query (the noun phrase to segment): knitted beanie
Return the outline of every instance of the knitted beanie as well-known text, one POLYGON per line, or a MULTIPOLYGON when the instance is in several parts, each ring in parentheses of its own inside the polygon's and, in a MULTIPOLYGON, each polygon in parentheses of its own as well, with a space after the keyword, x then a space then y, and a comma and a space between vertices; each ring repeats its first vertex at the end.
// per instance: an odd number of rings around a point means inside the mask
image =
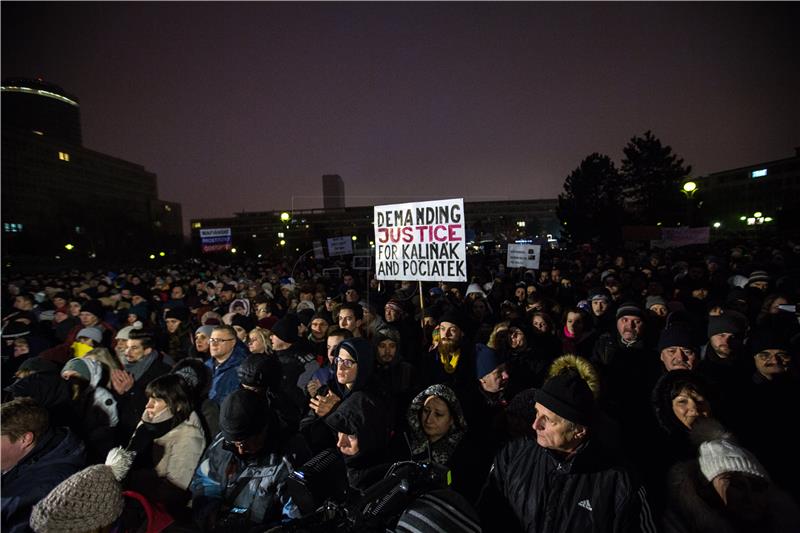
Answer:
POLYGON ((497 367, 506 362, 506 358, 495 350, 483 344, 475 344, 476 372, 477 378, 480 379, 496 369, 497 367))
POLYGON ((58 485, 33 508, 30 520, 30 527, 37 533, 76 533, 95 530, 110 525, 121 515, 124 505, 120 482, 125 477, 133 460, 134 454, 121 448, 115 448, 110 451, 104 464, 91 466, 71 476, 58 485))
POLYGON ((651 295, 646 298, 645 304, 645 308, 649 310, 652 306, 657 305, 661 305, 667 308, 667 303, 665 299, 661 296, 655 295, 651 295))
POLYGON ((644 314, 641 308, 636 303, 630 302, 626 302, 621 305, 616 314, 616 318, 619 319, 625 316, 633 316, 643 318, 644 314))
POLYGON ((546 381, 542 388, 536 392, 536 401, 562 418, 583 425, 589 425, 594 417, 595 403, 593 393, 586 382, 577 371, 564 371, 546 381))
POLYGON ((752 453, 727 440, 712 440, 701 444, 699 450, 699 463, 701 471, 708 481, 711 481, 720 474, 728 472, 739 472, 766 479, 769 478, 765 470, 752 453))
POLYGON ((740 324, 733 315, 733 312, 726 312, 725 314, 709 317, 707 333, 708 338, 718 334, 727 333, 735 335, 741 335, 743 329, 740 324))
POLYGON ((62 376, 66 371, 71 371, 75 372, 85 379, 86 381, 90 381, 91 377, 91 373, 88 365, 85 360, 77 358, 73 358, 68 361, 62 369, 61 372, 62 376))
POLYGON ((88 327, 86 328, 82 328, 77 334, 76 338, 88 338, 92 340, 96 343, 101 343, 102 341, 103 334, 101 330, 97 328, 93 327, 88 327))
POLYGON ((301 340, 298 333, 298 322, 294 319, 290 318, 287 316, 275 323, 272 329, 272 333, 276 335, 280 339, 287 343, 292 344, 299 342, 301 340))
POLYGON ((762 270, 756 270, 751 272, 749 278, 748 276, 747 285, 755 282, 762 281, 770 282, 770 277, 766 271, 762 270))
POLYGON ((481 532, 479 520, 476 512, 464 497, 452 490, 446 489, 441 489, 424 494, 412 502, 402 514, 394 531, 399 532, 430 533, 444 531, 451 532, 481 532))

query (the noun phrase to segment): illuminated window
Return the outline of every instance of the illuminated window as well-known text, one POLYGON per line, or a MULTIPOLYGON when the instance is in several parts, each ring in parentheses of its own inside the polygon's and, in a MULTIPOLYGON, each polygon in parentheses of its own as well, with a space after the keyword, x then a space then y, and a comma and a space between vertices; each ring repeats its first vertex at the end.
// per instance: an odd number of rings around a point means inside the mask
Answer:
POLYGON ((767 169, 759 169, 761 170, 756 170, 751 172, 751 178, 756 178, 763 177, 767 175, 767 169))
POLYGON ((40 136, 42 136, 45 134, 41 131, 37 130, 32 130, 33 133, 40 136))
POLYGON ((70 160, 70 156, 68 153, 64 152, 58 152, 59 160, 61 160, 67 162, 71 161, 70 160))
POLYGON ((198 229, 202 227, 201 223, 199 222, 193 222, 192 224, 192 228, 194 229, 198 229))
POLYGON ((17 233, 22 232, 23 226, 23 224, 17 223, 3 223, 3 228, 4 232, 15 233, 17 233))
POLYGON ((171 212, 172 210, 170 206, 168 205, 164 205, 164 208, 166 212, 171 212))

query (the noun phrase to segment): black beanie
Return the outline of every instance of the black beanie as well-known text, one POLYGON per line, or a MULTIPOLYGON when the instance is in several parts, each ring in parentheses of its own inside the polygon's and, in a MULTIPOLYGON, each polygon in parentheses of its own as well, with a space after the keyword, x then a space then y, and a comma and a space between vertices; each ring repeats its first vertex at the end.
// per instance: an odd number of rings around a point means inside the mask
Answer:
POLYGON ((439 323, 446 322, 454 324, 463 332, 465 331, 467 320, 463 313, 455 309, 449 309, 439 318, 439 323))
POLYGON ((82 303, 80 311, 90 313, 102 320, 105 315, 104 311, 103 306, 99 300, 90 300, 82 303))
POLYGON ((241 326, 246 332, 252 330, 255 326, 254 320, 251 317, 242 315, 238 313, 234 313, 233 317, 231 319, 231 326, 241 326))
POLYGON ((742 329, 740 325, 734 317, 729 314, 723 314, 721 315, 709 317, 709 320, 707 334, 708 338, 718 334, 727 333, 732 334, 737 336, 741 335, 742 329))
POLYGON ((754 356, 759 353, 768 349, 783 350, 787 351, 790 350, 790 344, 788 336, 776 328, 758 328, 750 337, 749 342, 750 354, 754 356))
POLYGON ((298 326, 299 324, 296 319, 292 319, 288 316, 281 319, 277 322, 274 325, 271 329, 272 333, 285 342, 291 344, 301 341, 298 332, 298 326))
POLYGON ((241 441, 260 433, 268 424, 268 418, 269 406, 265 398, 253 391, 243 389, 239 389, 228 395, 223 402, 220 410, 219 425, 224 438, 229 441, 241 441))
POLYGON ((282 377, 282 367, 277 357, 273 355, 253 354, 245 359, 237 369, 237 371, 241 384, 273 390, 277 389, 280 385, 282 377))
POLYGON ((189 317, 189 311, 186 307, 182 306, 178 306, 170 309, 165 313, 165 319, 176 319, 182 322, 186 322, 189 317))
POLYGON ((549 379, 536 394, 536 402, 569 421, 583 425, 589 425, 592 421, 595 404, 593 394, 585 381, 575 371, 565 371, 549 379))
POLYGON ((676 324, 662 331, 659 340, 657 349, 659 353, 664 349, 675 346, 692 349, 696 352, 698 352, 697 346, 689 328, 681 324, 676 324))

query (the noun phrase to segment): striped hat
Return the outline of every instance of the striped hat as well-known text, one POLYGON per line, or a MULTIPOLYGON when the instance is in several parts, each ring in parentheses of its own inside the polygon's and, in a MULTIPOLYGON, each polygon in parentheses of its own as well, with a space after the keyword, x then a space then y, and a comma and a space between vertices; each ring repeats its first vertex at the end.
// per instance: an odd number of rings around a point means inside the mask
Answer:
POLYGON ((472 533, 479 533, 481 529, 476 511, 464 497, 450 489, 441 489, 424 494, 412 502, 401 515, 395 529, 396 533, 406 532, 411 533, 438 533, 444 531, 451 533, 457 532, 472 533))

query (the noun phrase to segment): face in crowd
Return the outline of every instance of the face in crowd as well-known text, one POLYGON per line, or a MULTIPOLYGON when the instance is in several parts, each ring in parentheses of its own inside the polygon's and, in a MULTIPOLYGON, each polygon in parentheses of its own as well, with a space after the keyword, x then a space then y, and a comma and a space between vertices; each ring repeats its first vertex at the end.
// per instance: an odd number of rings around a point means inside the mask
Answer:
POLYGON ((377 346, 377 361, 382 364, 390 364, 394 359, 397 352, 397 344, 394 340, 388 339, 383 339, 377 346))
POLYGON ((354 356, 349 352, 347 348, 344 347, 339 350, 338 356, 333 360, 337 367, 336 372, 337 381, 341 384, 349 388, 352 387, 356 380, 358 371, 358 365, 354 356))
POLYGON ((643 322, 640 317, 631 315, 624 315, 617 320, 617 329, 623 341, 628 342, 634 342, 640 338, 643 330, 643 322))
POLYGON ((681 369, 690 370, 694 369, 697 363, 698 358, 695 350, 689 347, 671 346, 661 350, 660 358, 667 371, 677 370, 681 369))
POLYGON ((456 349, 462 338, 463 333, 458 325, 448 322, 441 322, 439 326, 440 343, 444 348, 448 348, 452 350, 456 349))
POLYGON ((582 441, 586 431, 584 427, 570 422, 537 402, 535 406, 536 415, 532 426, 536 434, 537 443, 542 447, 556 451, 567 453, 572 452, 582 441))
POLYGON ((436 396, 432 395, 427 398, 420 413, 420 420, 423 431, 430 442, 435 442, 448 434, 454 426, 454 420, 447 402, 436 396))
POLYGON ((678 420, 690 430, 699 418, 706 418, 712 416, 710 405, 706 399, 699 393, 689 388, 682 388, 672 400, 672 406, 673 412, 678 420))
POLYGON ((754 360, 757 371, 766 379, 771 380, 788 372, 791 363, 792 357, 786 350, 780 349, 767 349, 759 352, 754 356, 754 360))
POLYGON ((235 346, 236 337, 227 330, 213 330, 209 339, 210 347, 210 356, 219 361, 225 361, 231 354, 235 346))
POLYGON ((328 324, 326 320, 322 318, 314 318, 310 324, 310 328, 311 334, 316 342, 322 342, 325 338, 325 334, 328 327, 328 324))
POLYGON ((503 363, 487 374, 480 379, 481 386, 487 393, 496 393, 505 389, 509 379, 509 375, 507 365, 503 363))
POLYGON ((353 310, 351 309, 341 309, 339 313, 339 327, 343 329, 347 329, 355 334, 360 326, 362 322, 362 320, 357 319, 353 310))

